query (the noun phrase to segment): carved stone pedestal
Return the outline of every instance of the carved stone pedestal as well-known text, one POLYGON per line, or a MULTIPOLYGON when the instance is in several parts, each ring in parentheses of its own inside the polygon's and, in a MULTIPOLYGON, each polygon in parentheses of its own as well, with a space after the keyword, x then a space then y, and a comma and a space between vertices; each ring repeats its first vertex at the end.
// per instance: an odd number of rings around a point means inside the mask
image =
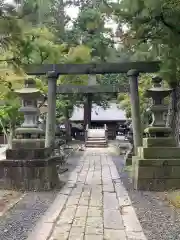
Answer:
POLYGON ((176 146, 175 139, 171 137, 161 137, 157 138, 143 138, 143 147, 138 147, 138 156, 133 156, 132 160, 133 174, 133 180, 135 190, 152 191, 163 191, 175 189, 179 189, 180 185, 180 148, 176 146))
POLYGON ((134 154, 134 149, 132 145, 131 149, 128 150, 125 156, 126 167, 127 166, 132 165, 132 158, 134 154))
POLYGON ((58 158, 56 157, 50 157, 50 149, 40 148, 42 149, 12 149, 14 150, 9 149, 6 153, 7 159, 0 161, 0 189, 9 189, 31 191, 46 191, 51 190, 60 186, 60 182, 57 171, 56 167, 58 158))
POLYGON ((126 165, 128 165, 126 166, 132 165, 132 156, 136 155, 135 154, 134 148, 133 137, 133 133, 132 129, 130 129, 128 137, 129 142, 131 145, 131 147, 127 152, 125 156, 126 165))

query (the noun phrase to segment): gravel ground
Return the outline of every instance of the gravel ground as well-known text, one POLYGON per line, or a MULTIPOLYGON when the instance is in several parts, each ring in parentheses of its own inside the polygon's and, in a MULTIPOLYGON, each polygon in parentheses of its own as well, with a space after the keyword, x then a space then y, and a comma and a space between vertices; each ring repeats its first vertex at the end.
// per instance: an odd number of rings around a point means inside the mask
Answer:
POLYGON ((23 240, 27 239, 28 233, 28 232, 32 230, 35 225, 37 221, 45 212, 54 200, 56 196, 56 192, 46 192, 42 193, 30 192, 32 193, 27 193, 23 199, 13 208, 9 211, 8 211, 6 215, 1 218, 0 219, 0 240, 23 240))
MULTIPOLYGON (((37 222, 50 206, 54 200, 57 194, 56 190, 51 192, 28 192, 23 199, 19 202, 1 218, 0 219, 0 240, 23 240, 27 239, 28 235, 29 232, 32 231, 35 226, 37 222)), ((69 170, 73 169, 75 166, 77 162, 80 155, 78 152, 75 156, 70 156, 69 159, 73 158, 72 164, 68 164, 69 160, 67 158, 67 163, 69 170)), ((65 181, 67 180, 65 179, 61 179, 65 181)), ((68 173, 67 176, 65 177, 68 177, 68 173)))
POLYGON ((113 157, 113 160, 118 170, 121 175, 123 182, 126 188, 127 189, 133 205, 136 211, 138 217, 143 228, 145 234, 148 240, 180 240, 180 210, 174 210, 164 201, 160 198, 158 193, 152 192, 138 191, 134 191, 130 180, 128 177, 127 173, 123 172, 124 161, 122 156, 121 158, 117 157, 113 157))

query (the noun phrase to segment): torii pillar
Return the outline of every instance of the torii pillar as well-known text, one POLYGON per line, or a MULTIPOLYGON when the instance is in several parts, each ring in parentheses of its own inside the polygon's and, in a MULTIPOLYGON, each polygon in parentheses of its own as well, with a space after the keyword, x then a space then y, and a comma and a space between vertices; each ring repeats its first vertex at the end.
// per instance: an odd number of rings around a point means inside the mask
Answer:
MULTIPOLYGON (((93 93, 87 93, 86 95, 85 93, 85 97, 84 112, 84 126, 86 130, 87 123, 89 128, 90 128, 91 124, 92 103, 93 93)), ((93 86, 97 84, 96 77, 96 75, 88 75, 88 86, 93 86)))
POLYGON ((129 77, 130 91, 131 109, 132 122, 133 130, 133 135, 134 149, 136 155, 137 153, 137 147, 143 146, 142 145, 142 126, 140 112, 140 103, 139 99, 138 82, 139 73, 137 70, 133 69, 128 71, 127 76, 129 77))
POLYGON ((47 79, 48 77, 48 91, 47 100, 48 104, 47 108, 46 127, 45 146, 45 147, 49 148, 54 146, 55 140, 56 119, 56 98, 57 80, 59 76, 60 75, 53 71, 52 72, 48 72, 47 79))

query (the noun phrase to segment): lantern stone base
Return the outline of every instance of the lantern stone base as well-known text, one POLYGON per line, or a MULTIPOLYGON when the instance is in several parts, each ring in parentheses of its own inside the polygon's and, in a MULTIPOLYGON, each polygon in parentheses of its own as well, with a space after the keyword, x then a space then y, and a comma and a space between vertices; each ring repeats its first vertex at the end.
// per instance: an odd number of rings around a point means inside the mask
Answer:
POLYGON ((176 147, 174 138, 168 137, 166 138, 147 138, 143 139, 143 147, 138 147, 138 155, 132 157, 133 185, 136 190, 151 191, 162 191, 175 189, 179 189, 180 183, 180 148, 176 147))
POLYGON ((132 166, 133 170, 133 179, 134 187, 136 190, 149 191, 162 191, 175 189, 179 189, 180 183, 180 159, 141 159, 138 157, 134 157, 133 155, 133 162, 132 166))
POLYGON ((41 159, 45 159, 50 157, 52 152, 52 149, 48 148, 38 148, 32 149, 24 147, 25 148, 11 149, 7 149, 6 152, 6 159, 9 160, 32 160, 41 159))
POLYGON ((59 188, 61 184, 59 178, 56 165, 57 165, 60 157, 50 157, 50 149, 43 149, 8 149, 6 153, 7 159, 0 161, 0 189, 9 189, 27 191, 47 191, 51 190, 55 188, 59 188), (38 158, 39 155, 42 158, 38 158), (25 155, 26 152, 26 157, 25 155), (43 151, 44 150, 44 154, 43 151))
POLYGON ((45 139, 13 139, 12 144, 12 149, 26 148, 30 149, 37 148, 44 148, 45 144, 45 139))
POLYGON ((125 156, 126 165, 128 165, 126 166, 132 165, 132 157, 134 154, 134 148, 133 147, 129 150, 128 150, 125 156))

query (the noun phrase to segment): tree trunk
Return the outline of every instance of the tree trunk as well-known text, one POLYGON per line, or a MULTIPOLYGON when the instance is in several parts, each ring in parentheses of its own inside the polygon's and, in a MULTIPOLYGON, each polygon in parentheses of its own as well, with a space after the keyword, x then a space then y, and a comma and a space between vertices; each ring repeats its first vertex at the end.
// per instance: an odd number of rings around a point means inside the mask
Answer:
POLYGON ((12 149, 12 143, 15 133, 15 124, 10 124, 9 130, 9 134, 7 140, 9 150, 10 149, 12 149))
POLYGON ((85 102, 84 105, 84 126, 85 128, 88 123, 89 127, 91 126, 91 118, 92 102, 92 94, 90 93, 89 92, 86 96, 85 102))
POLYGON ((67 141, 71 141, 71 131, 70 120, 67 118, 66 117, 65 124, 66 138, 67 141))
POLYGON ((11 149, 12 149, 12 142, 14 134, 14 132, 11 128, 10 131, 8 139, 8 148, 11 149))
POLYGON ((64 39, 65 31, 65 18, 66 20, 65 11, 65 4, 64 0, 59 0, 57 7, 57 14, 56 18, 58 30, 59 30, 58 33, 62 41, 64 39))
POLYGON ((179 143, 179 136, 180 118, 180 86, 175 86, 177 87, 174 87, 172 92, 170 96, 170 101, 168 111, 167 121, 166 125, 172 128, 172 132, 175 138, 178 147, 179 143))
POLYGON ((14 130, 10 125, 9 132, 8 134, 8 129, 6 129, 2 121, 0 119, 0 124, 3 129, 3 134, 4 132, 5 137, 7 140, 7 144, 9 149, 12 149, 12 142, 14 134, 15 127, 14 126, 14 130))
POLYGON ((66 139, 67 143, 69 141, 71 141, 71 126, 70 122, 69 117, 68 109, 66 109, 65 118, 65 125, 66 139))

